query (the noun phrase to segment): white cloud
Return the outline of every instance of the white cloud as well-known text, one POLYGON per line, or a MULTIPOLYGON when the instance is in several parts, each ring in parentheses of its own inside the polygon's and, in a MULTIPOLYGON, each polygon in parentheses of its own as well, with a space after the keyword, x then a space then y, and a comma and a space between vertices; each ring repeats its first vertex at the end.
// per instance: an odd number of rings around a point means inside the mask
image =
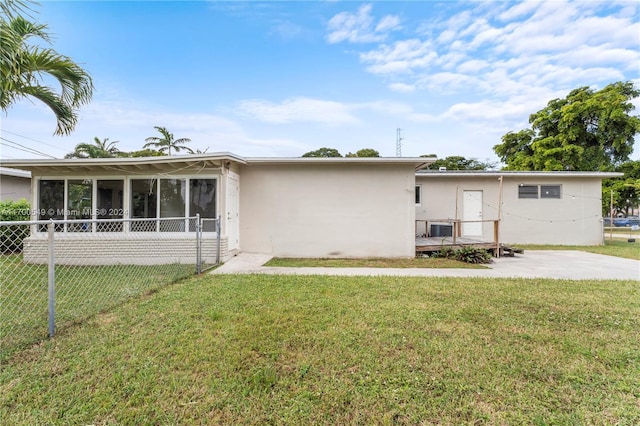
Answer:
POLYGON ((342 12, 332 17, 328 23, 329 34, 327 36, 328 43, 338 43, 343 41, 347 41, 351 43, 367 43, 384 41, 387 37, 389 31, 399 29, 400 20, 397 16, 389 15, 384 16, 374 27, 375 20, 371 14, 372 7, 370 3, 361 6, 356 13, 342 12))
POLYGON ((286 99, 281 103, 277 104, 264 100, 246 100, 239 103, 238 110, 245 115, 251 116, 261 121, 269 123, 284 124, 296 122, 305 122, 318 123, 328 125, 336 125, 353 124, 359 121, 351 112, 349 106, 338 102, 299 97, 286 99))
POLYGON ((396 16, 388 15, 383 17, 377 25, 374 32, 380 32, 398 29, 400 23, 400 19, 396 16))
POLYGON ((370 64, 367 70, 376 74, 392 74, 410 72, 417 68, 426 68, 437 58, 437 54, 433 48, 430 41, 421 41, 417 39, 410 39, 396 42, 392 45, 382 45, 378 49, 367 52, 360 55, 361 61, 370 64))
POLYGON ((416 88, 414 85, 411 85, 403 83, 393 83, 388 85, 388 88, 393 91, 401 93, 410 93, 415 92, 416 88))
POLYGON ((498 101, 505 101, 536 86, 566 93, 575 86, 602 84, 637 77, 640 54, 638 14, 630 13, 628 3, 535 1, 519 3, 484 4, 456 13, 444 20, 423 22, 413 37, 381 43, 374 48, 359 53, 360 60, 368 72, 391 79, 393 83, 386 86, 393 91, 425 90, 430 92, 479 98, 496 97, 498 101))

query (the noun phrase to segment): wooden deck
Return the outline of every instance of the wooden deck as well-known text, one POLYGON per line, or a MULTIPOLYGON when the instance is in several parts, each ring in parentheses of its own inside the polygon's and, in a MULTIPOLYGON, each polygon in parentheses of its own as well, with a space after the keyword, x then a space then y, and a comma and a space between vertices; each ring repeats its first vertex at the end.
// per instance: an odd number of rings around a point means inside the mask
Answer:
POLYGON ((452 248, 472 247, 490 250, 493 250, 494 256, 501 256, 502 246, 499 242, 499 220, 487 220, 465 221, 455 219, 417 219, 415 228, 416 232, 416 253, 438 251, 445 247, 452 248), (493 240, 464 237, 462 235, 462 223, 483 223, 486 222, 493 222, 493 240), (426 236, 430 229, 429 225, 434 223, 450 224, 453 236, 449 237, 437 236, 426 236), (423 235, 419 232, 425 232, 423 235))
POLYGON ((455 242, 452 237, 416 237, 415 243, 416 245, 416 252, 431 252, 440 250, 445 247, 452 248, 458 248, 470 246, 472 247, 496 250, 497 246, 496 241, 486 241, 464 237, 456 237, 455 242))

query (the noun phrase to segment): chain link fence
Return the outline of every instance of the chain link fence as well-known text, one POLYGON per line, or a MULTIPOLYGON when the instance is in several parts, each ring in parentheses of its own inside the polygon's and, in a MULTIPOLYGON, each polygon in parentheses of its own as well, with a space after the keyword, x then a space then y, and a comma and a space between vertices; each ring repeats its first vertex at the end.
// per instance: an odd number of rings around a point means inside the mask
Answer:
POLYGON ((56 329, 64 328, 110 308, 129 298, 144 294, 215 266, 220 262, 220 219, 186 218, 48 221, 0 222, 0 361, 15 351, 54 334, 56 329))

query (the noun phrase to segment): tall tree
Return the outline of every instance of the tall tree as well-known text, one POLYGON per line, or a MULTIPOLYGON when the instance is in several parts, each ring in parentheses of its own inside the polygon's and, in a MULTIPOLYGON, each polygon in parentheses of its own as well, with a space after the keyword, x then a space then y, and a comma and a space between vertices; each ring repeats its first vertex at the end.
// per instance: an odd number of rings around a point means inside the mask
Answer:
POLYGON ((350 152, 349 153, 344 156, 346 157, 380 157, 380 155, 378 151, 377 150, 368 148, 364 148, 357 151, 355 154, 350 152))
POLYGON ((183 150, 189 153, 193 153, 192 149, 183 145, 192 141, 190 139, 186 138, 175 139, 173 134, 164 127, 154 126, 154 127, 163 137, 149 137, 145 139, 147 143, 143 146, 143 150, 151 147, 155 148, 162 153, 172 154, 172 150, 177 153, 183 150))
MULTIPOLYGON (((437 170, 443 167, 449 170, 487 170, 495 168, 496 164, 488 161, 483 163, 475 158, 466 158, 462 156, 449 156, 441 159, 438 159, 433 163, 429 165, 429 169, 437 170)), ((433 157, 433 155, 424 155, 421 157, 433 157)))
POLYGON ((611 194, 613 191, 613 203, 615 214, 621 214, 628 216, 633 209, 640 208, 640 160, 628 161, 615 168, 615 171, 624 173, 623 177, 612 179, 607 179, 603 181, 603 195, 602 197, 603 211, 604 216, 609 216, 610 212, 611 194))
POLYGON ((25 8, 26 2, 8 0, 4 0, 0 9, 0 32, 2 39, 0 46, 0 107, 6 114, 10 107, 22 98, 35 98, 49 107, 56 116, 57 124, 55 134, 61 135, 70 133, 74 129, 78 119, 77 110, 90 101, 93 93, 93 84, 90 75, 72 60, 50 48, 28 44, 34 38, 49 43, 50 41, 46 25, 32 23, 18 14, 25 8), (50 78, 54 79, 60 87, 59 93, 45 83, 50 78))
POLYGON ((317 150, 308 152, 302 155, 302 157, 343 157, 337 149, 324 147, 317 150))
POLYGON ((122 152, 116 147, 117 141, 109 141, 109 137, 102 140, 95 136, 93 144, 87 143, 83 143, 77 144, 73 152, 65 155, 65 158, 110 158, 122 156, 126 156, 127 154, 122 152))
POLYGON ((494 146, 494 151, 506 165, 506 169, 519 170, 611 170, 628 159, 633 150, 634 138, 640 130, 640 118, 630 114, 634 107, 632 100, 640 95, 631 81, 613 83, 598 91, 585 87, 578 88, 570 92, 566 98, 550 100, 546 107, 530 116, 531 129, 525 129, 518 132, 509 132, 502 137, 502 143, 494 146))

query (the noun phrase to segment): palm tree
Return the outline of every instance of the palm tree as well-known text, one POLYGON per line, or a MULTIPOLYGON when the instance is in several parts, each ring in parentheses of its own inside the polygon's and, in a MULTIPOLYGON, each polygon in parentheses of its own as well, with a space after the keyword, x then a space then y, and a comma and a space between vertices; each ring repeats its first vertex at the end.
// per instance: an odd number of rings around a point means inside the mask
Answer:
POLYGON ((28 40, 33 37, 49 42, 46 25, 32 23, 12 11, 12 4, 17 2, 10 1, 1 7, 0 28, 2 39, 0 46, 0 108, 5 112, 20 99, 29 97, 37 99, 47 105, 56 116, 57 124, 55 134, 62 135, 68 134, 74 129, 78 119, 77 110, 80 106, 89 102, 93 93, 93 83, 89 74, 69 58, 59 54, 54 49, 28 45, 28 40), (48 86, 44 85, 44 76, 53 77, 61 87, 60 94, 48 86))
POLYGON ((148 143, 143 146, 143 150, 150 147, 158 148, 159 152, 171 155, 173 149, 176 153, 183 150, 189 153, 193 153, 192 149, 183 145, 192 141, 187 138, 174 139, 174 135, 168 131, 165 127, 153 126, 163 137, 149 137, 144 140, 148 143))
POLYGON ((77 144, 73 152, 65 155, 65 158, 111 158, 121 156, 126 153, 121 152, 115 145, 120 142, 114 141, 109 142, 109 138, 105 138, 102 140, 95 136, 93 144, 87 143, 83 143, 77 144))

